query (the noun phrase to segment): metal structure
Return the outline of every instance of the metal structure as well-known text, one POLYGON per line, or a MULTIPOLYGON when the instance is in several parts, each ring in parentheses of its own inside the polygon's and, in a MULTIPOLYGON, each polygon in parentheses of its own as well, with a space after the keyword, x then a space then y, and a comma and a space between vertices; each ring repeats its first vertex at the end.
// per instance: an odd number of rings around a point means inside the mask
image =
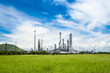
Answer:
POLYGON ((67 39, 67 51, 69 51, 69 39, 67 39))
POLYGON ((61 31, 59 34, 60 39, 59 44, 59 49, 61 49, 61 31))
POLYGON ((69 37, 70 43, 70 47, 72 47, 72 33, 70 33, 69 37))
POLYGON ((40 50, 43 50, 43 39, 41 39, 40 48, 41 46, 40 50))
POLYGON ((38 51, 42 50, 41 49, 40 43, 40 39, 38 39, 38 51))
POLYGON ((54 50, 56 50, 56 44, 54 44, 54 50))
POLYGON ((64 39, 62 39, 62 49, 65 49, 64 39))
POLYGON ((73 53, 72 52, 73 48, 72 47, 72 33, 70 33, 69 36, 69 52, 73 53))
POLYGON ((36 49, 36 30, 34 30, 34 52, 36 49))
MULTIPOLYGON (((77 51, 73 49, 72 44, 72 33, 69 34, 69 38, 67 39, 67 43, 65 44, 64 40, 66 39, 62 39, 62 34, 61 36, 62 33, 60 31, 59 36, 59 44, 58 42, 59 46, 58 49, 55 43, 54 46, 54 48, 51 47, 53 46, 50 46, 46 48, 47 51, 53 53, 51 52, 64 53, 75 53, 77 51), (53 49, 55 50, 52 50, 53 49)), ((38 51, 43 51, 43 39, 38 39, 38 51)), ((36 31, 34 29, 34 52, 36 48, 36 31)), ((44 49, 45 49, 45 48, 44 47, 44 49)))
POLYGON ((61 45, 61 31, 59 34, 59 39, 60 37, 59 42, 59 50, 58 50, 60 53, 61 45))

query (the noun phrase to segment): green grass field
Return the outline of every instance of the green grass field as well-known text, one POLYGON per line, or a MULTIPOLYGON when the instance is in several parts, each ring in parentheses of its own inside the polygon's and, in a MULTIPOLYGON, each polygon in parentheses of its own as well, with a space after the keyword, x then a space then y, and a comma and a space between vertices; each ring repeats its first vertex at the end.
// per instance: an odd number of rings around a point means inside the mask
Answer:
POLYGON ((81 54, 76 54, 72 55, 10 55, 0 56, 0 73, 110 73, 110 55, 108 54, 83 54, 85 55, 81 54))

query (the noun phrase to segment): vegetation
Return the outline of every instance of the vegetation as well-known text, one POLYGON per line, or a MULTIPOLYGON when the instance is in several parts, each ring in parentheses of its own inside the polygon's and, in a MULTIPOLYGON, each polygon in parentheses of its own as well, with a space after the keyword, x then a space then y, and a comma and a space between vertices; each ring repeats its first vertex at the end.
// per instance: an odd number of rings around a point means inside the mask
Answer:
POLYGON ((6 50, 6 48, 7 48, 7 51, 18 51, 20 52, 25 50, 22 49, 16 46, 11 44, 2 44, 0 45, 0 50, 6 50), (7 47, 6 47, 7 46, 7 47))
POLYGON ((44 51, 29 51, 31 52, 23 51, 19 52, 21 51, 11 51, 1 50, 0 53, 0 55, 18 55, 29 54, 27 55, 32 54, 30 55, 34 54, 32 55, 39 54, 39 55, 50 54, 48 52, 44 51))
POLYGON ((41 55, 45 54, 48 54, 48 52, 44 51, 31 51, 27 54, 43 54, 41 55))
POLYGON ((0 56, 0 73, 110 73, 110 55, 108 54, 75 54, 73 55, 6 55, 8 56, 4 55, 0 56))
MULTIPOLYGON (((30 55, 28 54, 33 55, 31 54, 36 55, 43 55, 47 54, 58 55, 69 55, 69 53, 56 53, 58 52, 49 53, 46 51, 27 51, 29 52, 25 51, 11 51, 1 50, 0 53, 0 55, 23 55, 23 54, 27 55, 25 54, 30 55)), ((110 54, 110 52, 97 52, 93 53, 86 51, 82 51, 78 53, 81 54, 110 54)), ((72 54, 71 52, 70 54, 72 54)), ((76 54, 78 54, 77 52, 76 54)))
POLYGON ((1 50, 0 53, 0 55, 18 55, 27 54, 27 51, 21 51, 23 52, 17 51, 9 51, 1 50))
POLYGON ((96 52, 84 51, 80 51, 79 54, 110 54, 110 52, 96 52))

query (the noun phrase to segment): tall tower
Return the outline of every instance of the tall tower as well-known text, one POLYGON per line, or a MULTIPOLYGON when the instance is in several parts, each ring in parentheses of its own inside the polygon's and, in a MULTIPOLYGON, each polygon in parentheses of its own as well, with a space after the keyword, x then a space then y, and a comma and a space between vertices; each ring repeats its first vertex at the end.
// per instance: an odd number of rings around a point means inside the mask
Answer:
POLYGON ((72 33, 70 33, 69 38, 69 47, 70 45, 69 50, 70 51, 72 52, 72 33))
POLYGON ((40 43, 40 39, 38 39, 38 51, 40 51, 40 46, 41 48, 40 43))
POLYGON ((41 50, 43 50, 43 39, 41 39, 41 50))
POLYGON ((69 52, 69 39, 67 39, 67 49, 69 52))
POLYGON ((65 48, 64 39, 62 39, 62 44, 64 50, 65 48))
POLYGON ((34 30, 34 52, 36 49, 36 30, 34 30))
POLYGON ((54 50, 56 50, 56 44, 54 44, 54 50))
POLYGON ((70 33, 69 37, 70 35, 70 47, 72 47, 72 33, 70 33))
POLYGON ((59 34, 60 39, 59 44, 59 49, 61 49, 61 31, 59 34))

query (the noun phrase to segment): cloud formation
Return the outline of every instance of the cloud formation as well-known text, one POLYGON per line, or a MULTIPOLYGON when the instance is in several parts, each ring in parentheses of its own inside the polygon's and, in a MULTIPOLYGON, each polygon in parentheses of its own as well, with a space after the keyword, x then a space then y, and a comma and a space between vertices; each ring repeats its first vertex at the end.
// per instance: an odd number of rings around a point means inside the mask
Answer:
POLYGON ((108 33, 103 33, 102 31, 106 29, 106 26, 108 26, 110 22, 110 0, 99 0, 101 1, 95 0, 77 0, 74 2, 70 3, 66 0, 54 0, 54 1, 58 6, 58 4, 66 6, 68 9, 67 11, 69 16, 70 16, 72 20, 66 22, 64 19, 65 18, 56 19, 61 23, 65 23, 65 22, 67 23, 63 25, 69 27, 74 27, 74 29, 76 29, 80 32, 81 30, 80 36, 82 35, 83 37, 79 37, 80 41, 81 44, 79 45, 84 45, 86 48, 89 47, 91 48, 91 46, 97 44, 99 48, 100 47, 104 46, 103 47, 103 49, 107 49, 105 48, 104 47, 109 45, 106 45, 110 43, 110 42, 106 40, 110 40, 109 35, 110 35, 108 31, 108 33), (105 44, 101 42, 105 42, 106 44, 105 44), (86 42, 84 41, 85 39, 86 41, 86 42), (68 23, 70 22, 71 24, 68 23), (77 21, 79 22, 76 22, 77 21), (98 31, 95 31, 96 30, 98 31))
MULTIPOLYGON (((20 46, 20 47, 28 50, 31 48, 33 48, 33 39, 34 35, 33 31, 36 30, 37 38, 38 39, 43 39, 44 41, 44 47, 52 46, 56 43, 58 48, 59 37, 57 33, 62 32, 62 38, 64 38, 66 44, 66 39, 68 39, 68 35, 69 33, 73 33, 73 48, 79 50, 91 50, 95 48, 97 52, 98 51, 109 51, 110 42, 109 31, 106 33, 101 32, 106 29, 106 26, 108 26, 110 22, 110 5, 109 7, 110 1, 108 0, 99 0, 101 1, 95 0, 77 0, 74 2, 70 3, 66 0, 54 0, 54 2, 56 5, 60 5, 59 4, 66 7, 67 9, 67 13, 66 15, 60 14, 55 15, 55 18, 57 19, 54 19, 49 22, 42 22, 43 20, 36 17, 33 17, 26 14, 15 9, 14 7, 10 6, 0 5, 0 13, 2 18, 0 18, 0 25, 1 27, 6 29, 11 30, 11 32, 10 34, 4 33, 3 35, 7 37, 11 38, 11 41, 7 41, 11 43, 14 41, 18 41, 18 46, 20 46), (66 16, 70 16, 70 18, 65 18, 66 16), (96 30, 98 31, 95 31, 96 30)), ((46 13, 42 12, 44 13, 42 14, 48 14, 46 13)))
POLYGON ((84 24, 85 28, 88 30, 92 30, 98 27, 99 28, 104 27, 106 24, 107 26, 110 21, 110 4, 109 6, 110 0, 105 0, 107 1, 103 0, 99 0, 101 1, 95 0, 90 1, 92 0, 77 0, 76 3, 72 4, 69 5, 69 8, 71 8, 68 12, 69 14, 72 18, 80 21, 80 24, 84 24))
MULTIPOLYGON (((65 32, 64 35, 67 35, 67 32, 69 35, 69 31, 61 30, 62 29, 57 29, 52 26, 46 24, 51 24, 49 23, 42 23, 42 20, 35 17, 32 17, 25 14, 21 12, 20 12, 14 8, 9 6, 1 5, 0 9, 1 8, 3 9, 3 13, 1 11, 1 15, 4 15, 2 16, 4 20, 4 21, 0 19, 2 23, 3 22, 6 22, 0 25, 4 27, 6 26, 8 27, 4 29, 11 30, 11 33, 8 34, 6 33, 1 34, 4 35, 6 37, 10 38, 10 41, 6 40, 7 41, 2 41, 2 43, 8 42, 9 43, 13 44, 15 40, 16 42, 17 40, 17 45, 22 48, 26 50, 30 50, 32 47, 33 49, 33 46, 34 42, 33 44, 34 36, 34 30, 36 30, 36 38, 37 36, 36 43, 38 39, 43 39, 44 41, 44 47, 53 46, 55 44, 57 44, 57 48, 58 46, 58 38, 59 40, 58 34, 60 31, 63 32, 65 32), (8 24, 8 18, 10 18, 9 21, 10 21, 8 24), (4 10, 5 9, 7 8, 7 11, 4 10), (12 28, 13 26, 13 30, 12 28), (14 21, 11 21, 12 20, 14 21), (8 29, 9 28, 11 29, 8 29)), ((52 24, 54 24, 53 21, 52 24)), ((66 37, 67 36, 63 37, 66 38, 66 37)), ((37 47, 37 42, 36 45, 37 47)))

